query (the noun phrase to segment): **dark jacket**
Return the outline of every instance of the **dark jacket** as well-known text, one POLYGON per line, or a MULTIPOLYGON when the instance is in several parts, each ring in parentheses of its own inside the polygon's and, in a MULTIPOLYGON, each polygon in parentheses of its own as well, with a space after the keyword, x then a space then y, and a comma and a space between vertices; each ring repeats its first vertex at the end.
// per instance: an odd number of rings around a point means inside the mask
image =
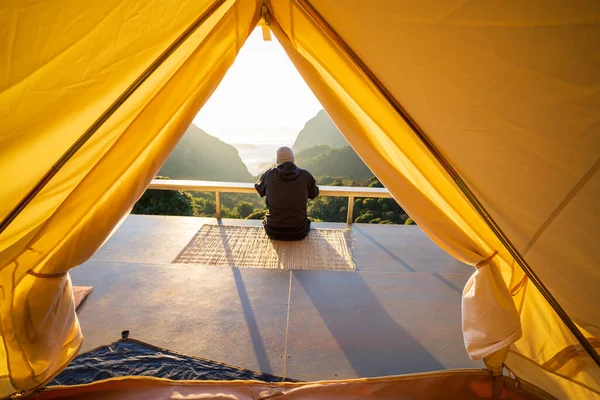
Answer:
POLYGON ((278 228, 302 228, 306 226, 308 222, 307 211, 307 203, 308 199, 313 199, 318 196, 319 190, 313 177, 308 171, 298 168, 293 162, 286 162, 276 167, 266 171, 255 185, 256 190, 262 197, 266 196, 266 203, 268 210, 266 220, 267 226, 278 228))

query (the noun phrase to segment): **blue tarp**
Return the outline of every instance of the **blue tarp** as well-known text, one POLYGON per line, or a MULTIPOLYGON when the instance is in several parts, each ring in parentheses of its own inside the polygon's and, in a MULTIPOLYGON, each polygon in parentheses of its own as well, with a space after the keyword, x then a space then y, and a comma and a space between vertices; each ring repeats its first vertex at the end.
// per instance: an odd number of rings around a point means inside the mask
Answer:
POLYGON ((77 356, 48 386, 84 384, 115 377, 130 376, 149 376, 177 380, 257 380, 267 382, 296 381, 272 375, 248 370, 205 359, 188 356, 163 349, 133 339, 125 338, 106 346, 103 346, 77 356))

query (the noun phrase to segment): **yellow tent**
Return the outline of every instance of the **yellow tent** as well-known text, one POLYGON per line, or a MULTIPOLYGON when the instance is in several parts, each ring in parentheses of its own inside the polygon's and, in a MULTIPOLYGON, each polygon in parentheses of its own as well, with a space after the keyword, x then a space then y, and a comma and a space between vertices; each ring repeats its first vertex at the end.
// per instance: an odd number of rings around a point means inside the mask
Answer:
MULTIPOLYGON (((476 268, 463 294, 463 329, 467 351, 498 375, 503 360, 514 375, 561 399, 600 398, 600 210, 600 3, 589 0, 481 1, 235 0, 109 0, 91 3, 74 0, 4 0, 0 5, 0 183, 0 397, 38 388, 62 369, 75 355, 83 339, 73 307, 68 270, 87 260, 135 203, 192 120, 219 83, 252 29, 263 19, 354 149, 422 228, 442 249, 476 268)), ((97 393, 135 398, 163 398, 174 394, 236 395, 240 398, 266 398, 285 391, 287 398, 394 396, 433 398, 440 393, 460 397, 460 387, 480 388, 481 398, 498 393, 492 382, 503 382, 505 395, 531 386, 475 373, 444 372, 436 375, 269 387, 254 382, 178 384, 147 379, 120 379, 72 392, 60 388, 45 395, 79 398, 97 393)))

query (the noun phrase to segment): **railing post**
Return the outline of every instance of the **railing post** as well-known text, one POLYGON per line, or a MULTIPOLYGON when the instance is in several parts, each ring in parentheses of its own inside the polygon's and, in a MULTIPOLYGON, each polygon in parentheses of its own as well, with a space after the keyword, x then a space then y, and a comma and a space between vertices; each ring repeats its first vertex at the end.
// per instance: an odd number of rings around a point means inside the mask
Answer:
POLYGON ((221 219, 221 203, 220 192, 216 191, 218 192, 215 192, 215 197, 216 213, 216 217, 217 219, 221 219))
POLYGON ((347 211, 348 209, 347 220, 347 224, 352 224, 353 220, 353 214, 354 200, 354 196, 352 195, 351 194, 348 198, 348 204, 347 211))

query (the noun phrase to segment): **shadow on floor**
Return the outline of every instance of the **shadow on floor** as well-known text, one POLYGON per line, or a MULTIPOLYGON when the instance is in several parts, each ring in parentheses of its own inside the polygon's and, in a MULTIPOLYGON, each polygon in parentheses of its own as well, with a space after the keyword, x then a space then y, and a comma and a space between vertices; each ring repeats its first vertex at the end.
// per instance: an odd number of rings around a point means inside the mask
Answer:
MULTIPOLYGON (((234 267, 231 268, 240 299, 244 315, 251 339, 257 361, 261 372, 266 373, 270 373, 272 372, 269 360, 267 354, 264 342, 261 336, 256 318, 253 311, 243 280, 243 278, 238 268, 234 267)), ((221 239, 228 258, 228 262, 230 266, 236 265, 231 257, 231 251, 227 236, 228 235, 221 235, 221 239)), ((222 221, 220 219, 217 224, 222 225, 222 221)))
MULTIPOLYGON (((333 273, 324 276, 309 272, 294 272, 294 275, 308 296, 333 337, 358 376, 368 377, 436 370, 444 369, 443 365, 415 338, 411 335, 391 317, 359 274, 333 273)), ((405 326, 410 326, 411 321, 406 321, 405 326)), ((320 340, 316 335, 310 340, 320 340)), ((317 335, 319 331, 312 331, 317 335)))
POLYGON ((352 230, 363 236, 376 246, 382 251, 392 258, 393 260, 397 262, 404 268, 410 272, 417 272, 415 268, 414 268, 409 264, 384 246, 358 226, 353 225, 352 230))
MULTIPOLYGON (((353 230, 367 239, 385 253, 398 263, 404 268, 410 272, 417 272, 417 270, 404 260, 400 257, 395 254, 379 242, 374 238, 368 234, 362 229, 357 226, 353 226, 353 230)), ((438 273, 432 273, 432 277, 433 276, 445 285, 462 296, 463 290, 455 285, 451 282, 438 273)))

